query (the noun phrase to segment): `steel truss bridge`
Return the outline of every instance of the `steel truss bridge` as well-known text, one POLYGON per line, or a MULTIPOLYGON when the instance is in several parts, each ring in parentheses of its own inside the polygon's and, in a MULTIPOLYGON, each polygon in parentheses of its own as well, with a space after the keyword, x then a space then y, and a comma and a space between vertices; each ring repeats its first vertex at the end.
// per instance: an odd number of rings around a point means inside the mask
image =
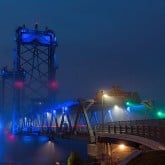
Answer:
POLYGON ((111 91, 99 91, 95 97, 91 99, 81 99, 69 101, 60 104, 56 104, 56 91, 57 87, 56 76, 56 71, 58 68, 55 51, 57 46, 58 46, 55 33, 47 27, 42 31, 40 31, 37 23, 33 29, 29 29, 24 25, 17 28, 15 33, 16 49, 14 50, 13 67, 10 71, 6 66, 1 69, 0 100, 0 113, 9 116, 12 114, 12 129, 13 133, 27 133, 31 134, 33 133, 44 134, 51 136, 62 134, 65 135, 87 135, 92 143, 104 138, 117 134, 136 135, 140 137, 146 137, 155 140, 164 144, 163 137, 165 140, 164 131, 164 120, 154 120, 153 111, 154 113, 155 108, 151 100, 141 100, 136 92, 123 92, 118 86, 114 86, 111 91), (10 102, 7 102, 6 98, 10 98, 10 102), (117 122, 123 120, 126 122, 117 122), (153 120, 146 120, 147 119, 153 119, 153 120), (145 120, 144 122, 139 120, 145 120), (152 123, 158 123, 155 125, 152 123))
MULTIPOLYGON (((110 115, 110 111, 115 111, 116 109, 111 109, 113 105, 106 105, 104 106, 93 99, 86 100, 82 99, 77 101, 70 101, 54 106, 54 109, 46 112, 36 114, 36 116, 33 114, 28 116, 24 116, 20 119, 20 123, 18 132, 25 134, 31 134, 35 133, 42 134, 46 135, 52 138, 58 136, 74 138, 88 137, 88 138, 91 143, 100 142, 114 142, 114 139, 119 139, 133 142, 135 146, 135 144, 141 144, 150 148, 158 150, 165 150, 165 119, 145 119, 143 115, 141 119, 137 120, 128 118, 126 110, 121 108, 116 110, 118 110, 120 114, 123 113, 121 117, 126 119, 126 121, 118 121, 117 117, 115 121, 115 116, 119 113, 110 115)), ((132 117, 133 117, 133 112, 131 113, 132 117)))

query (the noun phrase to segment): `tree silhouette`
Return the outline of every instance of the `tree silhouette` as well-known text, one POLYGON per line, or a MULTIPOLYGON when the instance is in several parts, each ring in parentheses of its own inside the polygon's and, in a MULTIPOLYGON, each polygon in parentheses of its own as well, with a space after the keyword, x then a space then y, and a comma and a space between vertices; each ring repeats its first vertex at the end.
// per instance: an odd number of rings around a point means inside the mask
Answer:
POLYGON ((83 164, 81 159, 77 152, 71 152, 71 153, 67 160, 67 165, 82 165, 83 164))

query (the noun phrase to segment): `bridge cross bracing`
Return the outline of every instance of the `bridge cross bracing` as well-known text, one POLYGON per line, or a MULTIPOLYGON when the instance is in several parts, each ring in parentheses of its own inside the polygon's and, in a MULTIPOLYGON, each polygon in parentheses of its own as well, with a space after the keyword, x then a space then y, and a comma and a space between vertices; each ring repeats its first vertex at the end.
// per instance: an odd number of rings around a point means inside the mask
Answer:
POLYGON ((21 120, 20 127, 22 130, 22 132, 38 132, 48 135, 52 132, 56 135, 61 134, 68 136, 74 135, 75 136, 82 136, 86 135, 91 143, 98 141, 98 137, 102 137, 116 138, 120 139, 122 136, 122 139, 133 141, 136 143, 140 143, 149 146, 153 149, 164 149, 165 140, 165 121, 162 119, 147 119, 143 118, 143 120, 136 120, 116 121, 112 121, 110 115, 107 120, 107 114, 109 114, 109 109, 111 106, 106 105, 106 109, 104 111, 103 115, 104 123, 102 123, 102 105, 93 99, 80 99, 76 101, 67 102, 54 106, 53 110, 49 110, 45 112, 37 114, 36 117, 31 117, 29 114, 29 118, 24 116, 21 120))

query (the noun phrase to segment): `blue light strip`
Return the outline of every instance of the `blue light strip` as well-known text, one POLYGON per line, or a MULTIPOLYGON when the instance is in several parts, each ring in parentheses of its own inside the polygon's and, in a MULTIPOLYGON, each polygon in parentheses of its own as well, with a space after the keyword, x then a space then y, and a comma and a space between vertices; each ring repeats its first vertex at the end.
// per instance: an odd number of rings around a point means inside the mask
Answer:
POLYGON ((78 101, 74 101, 70 100, 72 101, 67 101, 63 103, 55 105, 54 107, 53 105, 53 109, 58 110, 58 109, 62 109, 64 107, 70 107, 76 105, 80 104, 79 103, 78 101))
POLYGON ((54 44, 54 45, 58 44, 56 42, 56 37, 54 33, 52 32, 54 31, 44 31, 44 32, 42 31, 30 30, 22 28, 22 29, 19 30, 19 36, 22 42, 26 44, 33 43, 31 42, 36 41, 41 44, 45 45, 49 45, 54 44))

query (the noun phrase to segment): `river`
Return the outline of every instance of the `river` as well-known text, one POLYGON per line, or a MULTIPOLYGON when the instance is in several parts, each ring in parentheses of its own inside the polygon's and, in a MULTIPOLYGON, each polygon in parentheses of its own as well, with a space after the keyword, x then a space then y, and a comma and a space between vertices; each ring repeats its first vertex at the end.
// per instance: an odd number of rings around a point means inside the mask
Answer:
POLYGON ((71 152, 74 151, 78 152, 81 157, 82 160, 85 160, 87 157, 87 141, 72 140, 66 139, 55 138, 53 142, 48 140, 48 138, 44 136, 40 136, 36 135, 32 136, 24 136, 12 135, 9 131, 5 130, 6 131, 1 131, 0 136, 0 165, 51 165, 55 165, 57 161, 61 163, 59 164, 66 164, 67 159, 71 152))

